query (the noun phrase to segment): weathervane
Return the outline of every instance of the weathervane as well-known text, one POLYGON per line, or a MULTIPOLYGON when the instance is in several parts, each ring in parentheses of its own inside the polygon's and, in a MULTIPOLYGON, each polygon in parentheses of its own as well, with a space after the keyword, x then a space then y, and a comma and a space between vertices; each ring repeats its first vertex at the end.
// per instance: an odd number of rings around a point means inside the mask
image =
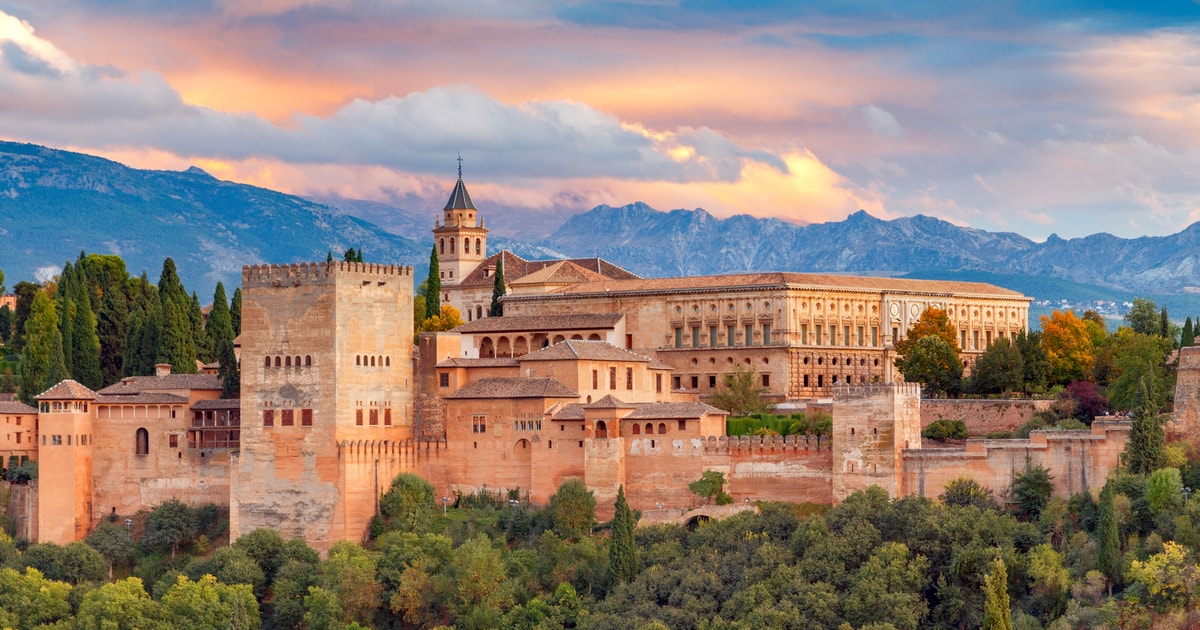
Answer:
POLYGON ((459 152, 457 160, 458 162, 458 176, 460 180, 462 177, 462 163, 461 152, 459 152))

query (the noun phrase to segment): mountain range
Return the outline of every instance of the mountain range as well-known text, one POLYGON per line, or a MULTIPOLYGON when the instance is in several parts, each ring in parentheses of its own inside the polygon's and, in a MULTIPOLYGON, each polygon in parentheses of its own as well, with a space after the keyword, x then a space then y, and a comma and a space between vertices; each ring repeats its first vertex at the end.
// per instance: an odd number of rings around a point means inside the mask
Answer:
MULTIPOLYGON (((1148 296, 1178 312, 1200 312, 1200 222, 1170 236, 1123 238, 1104 233, 1066 241, 1053 235, 1041 244, 1017 234, 965 228, 923 214, 884 221, 860 210, 842 221, 805 225, 741 215, 720 220, 702 209, 660 211, 641 203, 617 207, 604 205, 565 218, 551 234, 545 212, 536 217, 537 229, 522 231, 513 212, 490 217, 486 200, 475 200, 493 232, 489 246, 532 258, 602 256, 642 276, 673 276, 768 270, 808 271, 979 280, 1007 286, 1042 300, 1127 301, 1136 295, 1148 296), (521 233, 550 235, 525 242, 511 237, 521 233)), ((122 254, 133 274, 145 270, 155 279, 165 256, 173 257, 187 286, 208 292, 218 279, 237 285, 242 264, 323 260, 330 251, 337 257, 348 247, 362 248, 369 261, 413 265, 421 276, 427 263, 435 208, 412 211, 377 202, 328 197, 307 199, 253 186, 222 181, 195 167, 182 172, 132 169, 103 158, 32 145, 0 142, 0 265, 11 283, 50 274, 81 251, 122 254)))

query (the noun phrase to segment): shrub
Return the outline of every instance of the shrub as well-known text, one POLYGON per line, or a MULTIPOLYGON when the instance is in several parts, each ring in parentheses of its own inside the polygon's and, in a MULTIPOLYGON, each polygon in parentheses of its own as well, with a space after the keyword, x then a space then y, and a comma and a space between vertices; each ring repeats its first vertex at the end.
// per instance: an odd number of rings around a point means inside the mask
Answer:
POLYGON ((923 438, 936 440, 957 439, 965 439, 970 436, 963 420, 939 420, 932 423, 923 430, 921 434, 923 438))

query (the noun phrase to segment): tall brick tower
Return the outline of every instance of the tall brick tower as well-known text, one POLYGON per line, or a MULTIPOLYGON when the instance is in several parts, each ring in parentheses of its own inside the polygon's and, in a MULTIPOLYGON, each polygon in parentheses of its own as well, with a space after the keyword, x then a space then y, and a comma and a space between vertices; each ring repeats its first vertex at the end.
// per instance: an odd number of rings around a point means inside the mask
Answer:
MULTIPOLYGON (((35 398, 39 406, 38 427, 38 542, 51 542, 63 545, 82 539, 91 527, 93 481, 92 472, 93 446, 93 422, 90 407, 97 395, 86 387, 72 380, 64 380, 35 398)), ((136 445, 128 444, 131 450, 136 445)))
POLYGON ((885 489, 893 499, 903 492, 901 451, 908 448, 921 449, 920 385, 911 383, 884 385, 842 385, 834 388, 833 410, 833 425, 831 438, 832 460, 832 494, 835 505, 855 491, 877 485, 885 489))
POLYGON ((446 287, 457 285, 487 257, 487 230, 468 193, 462 177, 461 156, 459 162, 458 180, 443 210, 443 220, 435 223, 434 233, 442 285, 446 287))
POLYGON ((241 451, 231 462, 231 534, 234 539, 261 526, 275 529, 285 536, 301 536, 322 552, 339 539, 363 540, 380 495, 396 473, 406 469, 405 451, 413 436, 412 405, 413 289, 412 268, 359 263, 334 262, 293 265, 250 266, 242 268, 241 401, 242 408, 241 451))
POLYGON ((1171 428, 1177 436, 1193 440, 1200 439, 1200 346, 1180 348, 1174 403, 1174 421, 1171 428))

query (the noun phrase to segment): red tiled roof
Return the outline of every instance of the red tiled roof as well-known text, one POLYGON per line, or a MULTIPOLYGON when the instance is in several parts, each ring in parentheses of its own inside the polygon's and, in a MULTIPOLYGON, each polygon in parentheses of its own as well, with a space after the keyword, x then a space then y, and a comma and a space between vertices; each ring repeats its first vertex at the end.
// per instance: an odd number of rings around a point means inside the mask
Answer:
POLYGON ((453 332, 466 333, 525 332, 600 329, 611 329, 625 316, 620 313, 606 313, 602 314, 506 316, 482 318, 462 325, 454 329, 453 332))
MULTIPOLYGON (((984 283, 827 274, 809 274, 785 272, 764 272, 764 273, 717 275, 669 278, 619 279, 582 283, 557 290, 550 295, 569 295, 655 292, 689 290, 724 290, 738 288, 761 288, 768 287, 867 290, 904 293, 951 293, 1020 298, 1025 297, 1018 292, 984 283)), ((527 296, 513 295, 505 297, 512 300, 531 299, 544 296, 527 296)))
POLYGON ((128 377, 99 391, 98 394, 111 396, 118 395, 130 395, 146 392, 172 390, 221 390, 221 380, 219 376, 208 374, 170 374, 162 376, 142 376, 128 377))
POLYGON ((137 394, 111 395, 102 395, 96 398, 95 404, 107 405, 118 404, 184 404, 188 402, 188 398, 182 396, 166 393, 135 393, 137 394))
POLYGON ((727 412, 707 404, 698 402, 660 402, 656 403, 644 403, 636 405, 634 411, 624 419, 665 419, 698 418, 707 414, 728 415, 727 412))
POLYGON ((579 394, 566 385, 556 379, 547 377, 524 378, 516 377, 496 377, 482 379, 464 387, 445 398, 454 399, 517 398, 578 398, 579 394))
POLYGON ((44 392, 34 397, 37 400, 92 400, 96 398, 97 394, 83 385, 73 380, 68 379, 60 382, 44 392))
MULTIPOLYGON (((464 288, 473 287, 485 287, 494 285, 494 277, 485 273, 489 267, 494 268, 498 260, 503 259, 503 269, 506 282, 511 283, 537 271, 565 261, 559 260, 527 261, 507 251, 503 251, 489 256, 455 286, 464 288)), ((620 267, 600 258, 566 259, 567 261, 585 270, 596 273, 603 277, 618 280, 637 279, 637 276, 620 267)))
POLYGON ((635 404, 625 403, 614 396, 610 394, 605 396, 594 402, 585 404, 584 409, 626 409, 635 407, 635 404))
POLYGON ((435 367, 518 367, 519 363, 516 359, 508 357, 490 358, 451 358, 445 359, 437 363, 435 367))
POLYGON ((34 414, 38 413, 37 409, 16 401, 0 401, 0 413, 5 414, 34 414))
POLYGON ((205 399, 198 401, 189 408, 192 410, 221 410, 240 409, 240 399, 205 399))
POLYGON ((649 363, 651 358, 612 345, 606 342, 598 341, 566 340, 519 357, 519 361, 589 360, 633 362, 640 362, 649 363))
POLYGON ((574 403, 565 406, 556 412, 551 419, 554 421, 570 421, 585 420, 585 415, 584 407, 582 404, 574 403))

